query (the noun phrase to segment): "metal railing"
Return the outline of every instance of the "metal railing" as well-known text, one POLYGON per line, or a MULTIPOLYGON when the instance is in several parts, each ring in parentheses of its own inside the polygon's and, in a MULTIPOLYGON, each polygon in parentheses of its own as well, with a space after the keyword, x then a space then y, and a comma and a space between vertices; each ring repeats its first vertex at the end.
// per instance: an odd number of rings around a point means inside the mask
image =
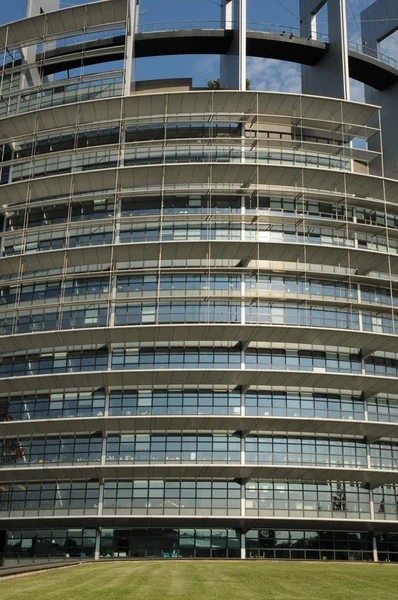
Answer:
POLYGON ((348 42, 349 49, 371 57, 377 60, 389 65, 398 70, 398 61, 384 54, 379 52, 376 50, 365 45, 361 44, 351 41, 348 42))

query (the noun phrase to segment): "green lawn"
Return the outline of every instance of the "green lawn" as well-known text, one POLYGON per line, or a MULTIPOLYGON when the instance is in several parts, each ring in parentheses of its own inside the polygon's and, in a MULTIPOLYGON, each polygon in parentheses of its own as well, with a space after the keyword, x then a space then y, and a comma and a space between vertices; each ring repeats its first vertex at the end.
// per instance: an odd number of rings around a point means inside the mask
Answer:
POLYGON ((323 564, 251 562, 171 562, 138 562, 90 564, 0 581, 0 597, 9 600, 206 600, 375 600, 396 600, 398 596, 398 565, 356 564, 323 564))

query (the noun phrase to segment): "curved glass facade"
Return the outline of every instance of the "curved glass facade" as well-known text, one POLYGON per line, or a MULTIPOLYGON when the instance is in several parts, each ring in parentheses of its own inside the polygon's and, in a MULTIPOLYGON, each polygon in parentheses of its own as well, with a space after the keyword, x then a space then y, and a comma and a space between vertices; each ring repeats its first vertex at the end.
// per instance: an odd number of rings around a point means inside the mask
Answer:
POLYGON ((327 97, 231 89, 199 90, 164 87, 130 88, 131 27, 126 25, 125 1, 87 4, 84 23, 73 6, 62 12, 75 16, 73 30, 57 32, 53 12, 26 21, 25 35, 12 24, 0 29, 3 42, 0 93, 0 251, 0 537, 0 557, 8 564, 75 558, 218 558, 398 561, 398 209, 398 181, 384 178, 380 110, 374 105, 327 97), (90 47, 90 65, 85 58, 85 46, 90 47))

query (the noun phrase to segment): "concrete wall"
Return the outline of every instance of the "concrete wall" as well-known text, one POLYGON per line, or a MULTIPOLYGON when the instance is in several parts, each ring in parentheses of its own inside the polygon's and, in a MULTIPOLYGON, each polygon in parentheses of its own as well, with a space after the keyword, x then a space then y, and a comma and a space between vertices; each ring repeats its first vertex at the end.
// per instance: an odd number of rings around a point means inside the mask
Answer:
MULTIPOLYGON (((398 178, 398 84, 394 84, 382 92, 370 87, 365 86, 365 101, 381 106, 381 116, 383 135, 384 173, 386 177, 398 178)), ((363 51, 369 48, 374 51, 378 50, 379 42, 386 38, 398 29, 398 0, 378 0, 361 13, 361 21, 362 39, 364 44, 363 51)))

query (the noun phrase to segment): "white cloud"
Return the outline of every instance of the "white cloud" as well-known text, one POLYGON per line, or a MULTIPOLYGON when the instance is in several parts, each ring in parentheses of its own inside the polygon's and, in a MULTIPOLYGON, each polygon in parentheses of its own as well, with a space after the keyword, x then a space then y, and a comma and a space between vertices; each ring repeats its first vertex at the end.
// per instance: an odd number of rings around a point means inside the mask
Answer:
POLYGON ((201 56, 195 63, 193 69, 195 78, 198 78, 198 85, 206 86, 208 80, 213 80, 219 78, 220 74, 220 57, 216 55, 201 56))
POLYGON ((252 89, 288 92, 301 92, 301 81, 300 66, 293 64, 272 59, 252 58, 248 58, 247 65, 247 76, 251 81, 251 85, 252 89))

